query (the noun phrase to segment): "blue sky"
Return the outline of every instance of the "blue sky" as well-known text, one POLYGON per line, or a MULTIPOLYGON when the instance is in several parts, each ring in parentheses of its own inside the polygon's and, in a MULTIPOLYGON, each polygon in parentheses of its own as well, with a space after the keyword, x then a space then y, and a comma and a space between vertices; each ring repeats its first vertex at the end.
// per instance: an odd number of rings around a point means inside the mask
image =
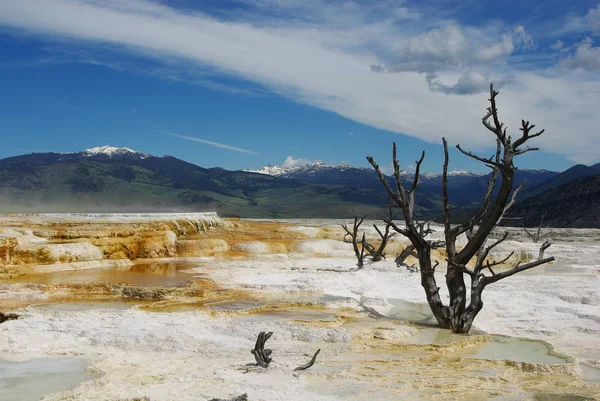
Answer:
MULTIPOLYGON (((499 105, 501 116, 515 136, 522 117, 547 130, 536 143, 543 151, 528 153, 517 160, 520 167, 562 170, 576 163, 592 164, 600 161, 600 73, 600 6, 597 1, 457 1, 443 0, 417 1, 233 0, 228 1, 140 0, 0 0, 0 134, 3 139, 0 157, 44 151, 70 152, 103 145, 123 146, 157 155, 169 154, 206 167, 220 166, 229 169, 258 168, 267 164, 298 164, 315 160, 366 166, 365 155, 371 155, 389 167, 391 141, 398 142, 401 165, 409 170, 422 149, 427 152, 424 171, 440 171, 441 137, 487 155, 492 152, 493 137, 480 123, 485 110, 489 81, 500 87, 499 105)), ((450 168, 484 171, 482 166, 453 151, 450 168)))

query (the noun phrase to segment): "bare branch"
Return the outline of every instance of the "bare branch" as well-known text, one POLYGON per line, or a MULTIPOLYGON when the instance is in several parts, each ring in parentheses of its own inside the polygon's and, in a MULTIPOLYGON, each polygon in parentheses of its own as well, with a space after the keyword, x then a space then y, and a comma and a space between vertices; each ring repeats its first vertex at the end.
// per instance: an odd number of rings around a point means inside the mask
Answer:
POLYGON ((539 240, 550 235, 550 233, 546 233, 542 232, 543 227, 544 228, 543 224, 546 214, 543 214, 540 220, 540 222, 535 232, 536 233, 530 232, 527 228, 523 223, 522 226, 525 232, 534 243, 538 243, 539 240))
POLYGON ((373 226, 381 238, 381 242, 377 250, 373 249, 375 248, 369 244, 368 245, 367 250, 372 258, 373 261, 378 261, 385 258, 385 254, 384 252, 387 245, 388 240, 394 237, 397 234, 394 232, 390 234, 390 224, 386 224, 385 233, 382 233, 380 229, 373 223, 373 226))
MULTIPOLYGON (((396 144, 397 143, 393 142, 393 149, 392 156, 393 160, 394 174, 396 181, 397 192, 397 196, 401 202, 405 207, 409 206, 408 203, 406 192, 403 185, 402 180, 399 162, 397 158, 397 151, 396 144)), ((411 213, 408 215, 412 217, 411 213)))
POLYGON ((515 274, 538 266, 544 264, 548 263, 555 260, 555 257, 544 258, 544 251, 550 247, 552 243, 545 241, 540 247, 538 259, 524 264, 518 263, 511 269, 507 271, 496 274, 490 277, 484 277, 481 282, 482 288, 490 284, 498 281, 504 278, 509 277, 515 274))
MULTIPOLYGON (((449 160, 448 145, 444 136, 442 139, 444 150, 444 158, 442 178, 442 189, 443 211, 445 233, 451 233, 450 216, 450 208, 448 196, 448 166, 449 160)), ((447 242, 449 243, 449 238, 446 238, 447 242)))
POLYGON ((408 192, 408 202, 409 214, 412 218, 414 214, 415 204, 415 192, 419 184, 420 168, 425 156, 425 152, 423 151, 420 159, 416 163, 416 167, 414 179, 413 184, 411 188, 408 192))
POLYGON ((504 263, 510 259, 515 253, 514 251, 511 251, 508 256, 507 256, 503 259, 499 261, 495 261, 495 260, 490 263, 488 260, 487 265, 486 267, 490 268, 491 267, 503 264, 504 263))
POLYGON ((418 254, 415 251, 415 246, 412 244, 410 244, 399 254, 396 257, 395 262, 397 266, 404 265, 404 263, 407 257, 410 256, 415 257, 413 258, 418 258, 418 254))
POLYGON ((529 121, 522 120, 522 127, 518 130, 522 131, 522 137, 517 140, 513 143, 512 148, 513 152, 517 153, 519 146, 520 146, 530 139, 537 137, 543 134, 545 131, 544 129, 530 136, 530 132, 536 125, 530 125, 529 121))
POLYGON ((502 169, 503 165, 494 161, 490 158, 484 158, 476 155, 469 151, 466 151, 462 149, 460 145, 456 145, 456 148, 462 153, 467 156, 484 163, 488 165, 494 166, 500 169, 502 169))
POLYGON ((482 283, 483 287, 496 282, 507 277, 509 277, 517 273, 548 263, 555 260, 554 257, 544 258, 546 259, 537 260, 524 264, 518 264, 510 270, 498 273, 490 277, 486 276, 487 277, 482 278, 482 283))
POLYGON ((372 165, 376 172, 382 184, 388 193, 390 199, 394 201, 398 206, 398 207, 403 208, 404 204, 398 197, 387 181, 385 177, 381 171, 379 166, 372 157, 368 156, 367 158, 368 162, 372 165))
POLYGON ((298 371, 305 370, 313 366, 319 353, 320 353, 321 349, 318 349, 313 356, 310 361, 306 364, 298 367, 294 369, 294 371, 298 371))
POLYGON ((415 223, 418 229, 419 235, 424 238, 425 237, 430 234, 434 232, 434 230, 430 228, 431 221, 424 221, 422 222, 417 222, 415 223), (425 225, 427 225, 426 229, 425 225))
POLYGON ((539 251, 538 260, 543 258, 545 250, 549 248, 551 245, 552 244, 548 241, 545 241, 541 246, 539 251))
POLYGON ((476 265, 476 272, 477 272, 482 269, 481 268, 483 263, 488 257, 491 250, 506 240, 508 236, 508 231, 506 231, 501 238, 496 241, 489 246, 485 248, 485 249, 480 255, 478 258, 476 265))
POLYGON ((387 218, 385 218, 384 221, 385 222, 391 226, 395 231, 407 237, 411 236, 410 235, 410 233, 407 229, 403 229, 397 226, 391 219, 387 218))
POLYGON ((516 150, 514 154, 517 155, 521 155, 530 151, 536 151, 540 149, 536 147, 532 148, 530 147, 526 147, 528 148, 516 150))
POLYGON ((464 265, 455 264, 448 259, 446 259, 449 268, 452 267, 457 269, 461 272, 466 274, 474 278, 475 272, 469 269, 464 265))
POLYGON ((422 154, 419 160, 415 162, 416 164, 415 175, 414 179, 413 184, 409 192, 410 193, 414 192, 417 188, 419 183, 420 167, 423 161, 425 156, 425 152, 423 151, 422 150, 422 154))
POLYGON ((503 220, 506 213, 514 204, 516 202, 516 198, 521 189, 523 188, 526 182, 526 180, 524 180, 514 191, 512 195, 511 199, 504 207, 500 216, 497 221, 496 225, 501 224, 499 223, 503 220))

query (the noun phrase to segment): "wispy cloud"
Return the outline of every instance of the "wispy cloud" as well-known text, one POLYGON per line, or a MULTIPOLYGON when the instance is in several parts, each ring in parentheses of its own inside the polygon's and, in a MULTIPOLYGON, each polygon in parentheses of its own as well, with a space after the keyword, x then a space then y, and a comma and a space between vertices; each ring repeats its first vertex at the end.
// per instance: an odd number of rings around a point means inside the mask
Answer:
MULTIPOLYGON (((545 150, 564 154, 574 161, 588 163, 598 159, 593 149, 600 147, 600 138, 595 129, 600 123, 600 80, 591 75, 538 67, 534 64, 514 66, 511 61, 515 55, 532 51, 533 43, 529 28, 502 23, 488 26, 468 26, 451 20, 430 18, 419 10, 394 1, 362 2, 311 0, 237 0, 245 5, 223 14, 181 10, 158 1, 141 0, 0 0, 0 25, 39 36, 44 40, 107 47, 155 62, 164 62, 168 71, 205 70, 248 82, 294 101, 320 108, 377 128, 403 133, 437 144, 443 134, 449 141, 481 149, 490 145, 490 139, 479 123, 486 106, 486 95, 473 93, 484 89, 489 81, 510 80, 502 89, 500 98, 502 118, 517 136, 521 117, 547 129, 537 144, 545 150), (393 74, 372 72, 371 65, 386 66, 399 72, 393 74), (540 105, 540 99, 553 99, 559 104, 550 110, 540 105), (435 63, 435 71, 422 71, 427 62, 435 63), (572 140, 571 132, 577 132, 578 140, 572 140), (435 73, 428 83, 426 73, 435 73)), ((169 72, 157 71, 159 76, 168 76, 169 72)), ((218 146, 213 142, 187 138, 218 146)), ((595 59, 589 52, 581 55, 595 59)), ((592 13, 588 19, 589 24, 596 14, 592 13)))
POLYGON ((298 167, 315 163, 318 160, 313 160, 301 158, 295 158, 291 156, 288 156, 285 160, 283 164, 284 167, 298 167))
POLYGON ((162 132, 162 134, 170 136, 188 140, 205 144, 225 149, 248 154, 257 155, 257 153, 251 150, 246 149, 232 146, 212 141, 206 140, 201 138, 193 137, 166 132, 162 132))

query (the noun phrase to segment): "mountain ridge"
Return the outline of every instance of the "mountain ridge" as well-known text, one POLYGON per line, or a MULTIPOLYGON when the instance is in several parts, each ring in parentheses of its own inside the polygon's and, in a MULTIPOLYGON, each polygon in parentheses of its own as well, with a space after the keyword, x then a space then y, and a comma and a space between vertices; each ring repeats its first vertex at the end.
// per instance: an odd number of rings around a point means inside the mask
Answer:
MULTIPOLYGON (((347 165, 330 166, 320 162, 299 166, 267 166, 259 170, 231 171, 220 168, 204 168, 168 155, 160 157, 130 149, 106 145, 68 153, 33 153, 0 159, 0 212, 29 211, 113 211, 216 211, 225 216, 258 217, 315 217, 344 218, 366 214, 375 219, 386 214, 387 195, 374 169, 347 165)), ((457 170, 449 173, 448 186, 449 199, 457 218, 468 215, 481 201, 486 190, 489 174, 457 170)), ((421 175, 420 186, 416 195, 417 203, 416 214, 422 219, 437 220, 441 214, 441 174, 426 173, 421 175)), ((562 173, 545 170, 516 169, 514 186, 526 180, 530 191, 581 177, 577 172, 600 171, 587 166, 576 166, 562 173)), ((411 185, 414 175, 405 171, 400 174, 406 185, 411 185)), ((387 176, 390 184, 395 185, 395 177, 387 176)), ((524 199, 520 194, 517 203, 524 199)), ((557 218, 557 222, 569 221, 557 218)))

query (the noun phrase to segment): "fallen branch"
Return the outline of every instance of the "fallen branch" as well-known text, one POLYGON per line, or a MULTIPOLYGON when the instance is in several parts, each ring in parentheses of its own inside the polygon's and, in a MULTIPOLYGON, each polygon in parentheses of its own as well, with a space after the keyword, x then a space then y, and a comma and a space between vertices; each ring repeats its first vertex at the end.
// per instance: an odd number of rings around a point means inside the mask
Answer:
POLYGON ((320 353, 320 349, 318 349, 310 361, 306 364, 298 367, 294 369, 294 371, 298 371, 305 370, 313 366, 316 360, 317 355, 320 353))
POLYGON ((211 399, 208 401, 248 401, 248 397, 246 393, 228 400, 224 399, 216 398, 211 399))
POLYGON ((355 272, 361 269, 359 268, 346 269, 326 268, 322 268, 320 269, 316 269, 316 271, 321 272, 333 272, 340 273, 355 272))

